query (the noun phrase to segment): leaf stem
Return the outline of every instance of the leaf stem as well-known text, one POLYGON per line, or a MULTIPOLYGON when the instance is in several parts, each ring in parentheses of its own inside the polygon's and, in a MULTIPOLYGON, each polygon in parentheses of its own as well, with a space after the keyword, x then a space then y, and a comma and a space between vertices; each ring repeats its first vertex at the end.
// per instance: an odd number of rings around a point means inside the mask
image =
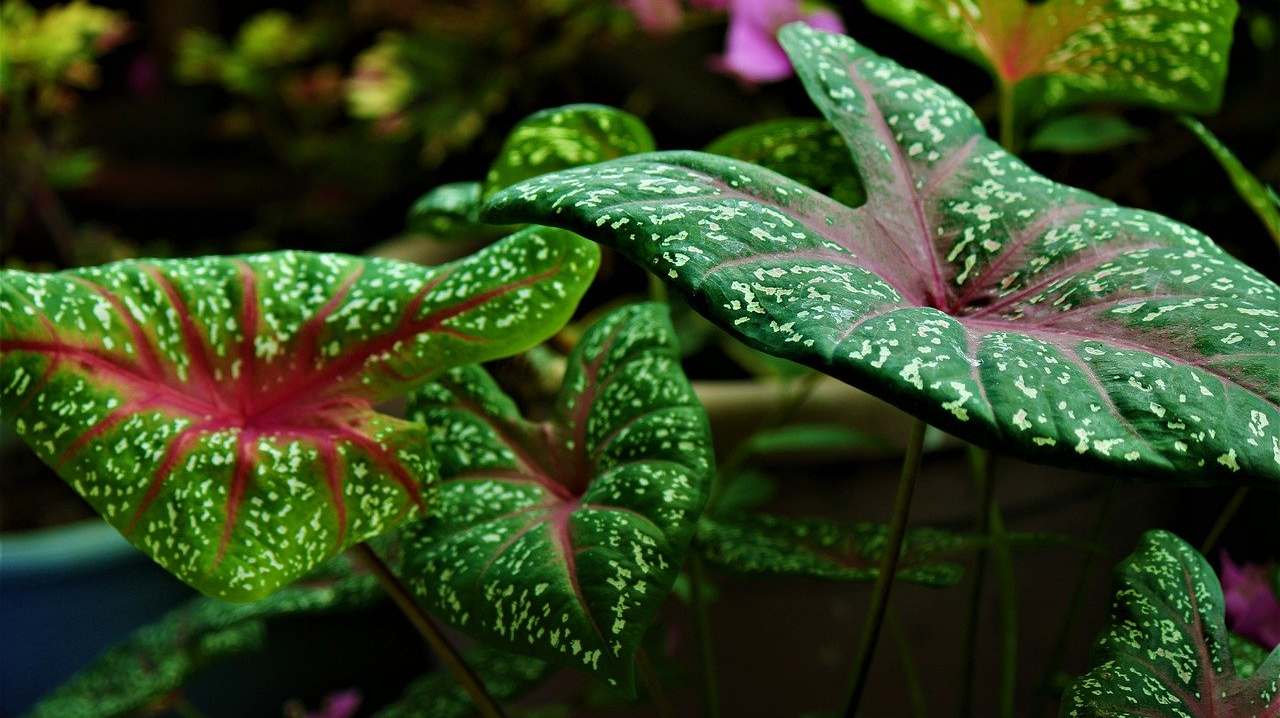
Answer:
POLYGON ((893 608, 889 607, 886 614, 886 620, 899 654, 913 718, 928 718, 929 714, 926 695, 922 685, 918 669, 912 655, 910 643, 896 612, 893 608))
MULTIPOLYGON (((1050 652, 1050 657, 1040 681, 1035 702, 1029 715, 1034 718, 1042 714, 1044 696, 1048 695, 1055 675, 1065 658, 1067 640, 1082 607, 1086 586, 1093 564, 1100 552, 1090 551, 1083 556, 1067 610, 1050 652)), ((1096 515, 1094 523, 1089 532, 1087 541, 1091 544, 1096 544, 1109 520, 1115 492, 1115 481, 1109 481, 1096 515)))
POLYGON ((853 686, 845 711, 845 717, 850 718, 856 715, 868 678, 901 551, 911 503, 922 455, 926 424, 920 420, 914 420, 902 466, 885 548, 879 567, 859 646, 856 654, 853 686))
POLYGON ((1249 486, 1238 488, 1223 508, 1200 548, 1200 554, 1207 555, 1217 543, 1243 504, 1249 493, 1249 486))
POLYGON ((436 656, 466 692, 483 718, 506 718, 505 713, 473 671, 468 667, 460 654, 426 612, 418 605, 407 588, 367 543, 359 543, 353 550, 374 574, 381 586, 424 639, 436 656))
POLYGON ((661 718, 673 718, 673 710, 660 681, 648 657, 647 652, 642 649, 636 653, 636 668, 645 689, 653 703, 657 714, 661 718))
POLYGON ((720 712, 718 689, 718 682, 709 613, 705 601, 705 592, 706 578, 705 565, 700 555, 693 551, 690 556, 689 564, 691 596, 694 607, 694 617, 698 637, 703 676, 704 704, 704 711, 707 718, 719 718, 720 712))
MULTIPOLYGON (((1000 718, 1014 718, 1015 710, 1018 662, 1017 658, 1018 636, 1017 611, 1017 593, 1011 551, 1007 538, 1003 516, 996 501, 991 501, 989 523, 999 600, 1001 651, 1000 718)), ((990 474, 992 462, 987 458, 988 482, 994 484, 994 475, 990 474)))
MULTIPOLYGON (((981 620, 982 596, 986 580, 987 552, 985 547, 979 547, 975 553, 975 565, 969 598, 967 619, 963 638, 961 658, 963 675, 960 688, 959 717, 968 718, 973 715, 973 700, 976 664, 973 658, 976 652, 978 630, 981 620)), ((985 537, 989 532, 989 519, 994 501, 994 484, 988 472, 990 455, 977 447, 969 446, 970 473, 979 494, 979 502, 974 529, 976 534, 985 537)))
POLYGON ((1006 151, 1016 154, 1019 148, 1017 139, 1016 116, 1016 111, 1014 99, 1014 88, 1002 80, 998 84, 999 106, 999 121, 1000 143, 1006 151))

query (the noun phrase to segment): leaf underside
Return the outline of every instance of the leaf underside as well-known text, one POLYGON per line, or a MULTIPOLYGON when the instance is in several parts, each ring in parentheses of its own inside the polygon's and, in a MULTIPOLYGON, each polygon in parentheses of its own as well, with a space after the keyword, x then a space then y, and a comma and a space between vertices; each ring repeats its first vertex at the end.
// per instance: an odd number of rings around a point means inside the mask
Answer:
POLYGON ((129 261, 50 275, 8 271, 0 275, 0 408, 22 438, 131 542, 179 577, 207 594, 236 601, 258 598, 303 574, 339 551, 391 527, 429 505, 437 469, 422 426, 377 412, 372 405, 400 394, 451 366, 509 355, 534 345, 564 325, 595 271, 599 249, 569 233, 541 228, 524 231, 466 259, 434 269, 388 260, 295 252, 169 261, 129 261))
POLYGON ((457 368, 413 395, 409 414, 427 425, 441 464, 442 487, 438 513, 411 528, 404 572, 414 590, 438 616, 468 633, 499 646, 593 673, 629 695, 633 690, 633 658, 640 641, 673 584, 705 501, 712 464, 711 441, 705 414, 682 371, 673 329, 663 305, 639 304, 613 311, 590 328, 575 348, 550 420, 528 422, 481 367, 457 368))
POLYGON ((138 715, 180 689, 191 675, 214 661, 262 649, 270 618, 360 609, 378 603, 384 596, 374 576, 354 570, 346 557, 336 557, 305 578, 260 601, 248 604, 232 604, 209 598, 199 598, 140 629, 122 644, 115 646, 38 703, 28 718, 107 718, 138 715))
POLYGON ((1145 534, 1138 549, 1117 568, 1118 584, 1110 624, 1094 646, 1093 668, 1069 687, 1060 715, 1073 718, 1121 718, 1155 716, 1178 718, 1242 717, 1273 718, 1280 715, 1280 648, 1259 664, 1255 649, 1243 657, 1249 668, 1240 672, 1231 648, 1234 642, 1224 626, 1224 600, 1219 582, 1203 557, 1187 544, 1168 532, 1152 531, 1145 534))
POLYGON ((1072 105, 1106 102, 1144 105, 1194 112, 1214 112, 1221 102, 1235 17, 1238 12, 1237 0, 1047 0, 1039 3, 1022 0, 867 0, 867 6, 874 12, 948 50, 961 55, 989 70, 1003 86, 1016 87, 1020 111, 1034 116, 1072 105))
MULTIPOLYGON (((706 559, 726 569, 747 574, 790 575, 845 581, 875 581, 887 538, 887 526, 868 523, 842 523, 821 519, 757 515, 734 518, 703 518, 699 523, 696 545, 706 559)), ((970 545, 961 537, 934 529, 920 528, 907 532, 896 579, 931 586, 955 585, 963 575, 962 566, 945 561, 970 545)))
POLYGON ((687 295, 699 311, 755 348, 820 369, 883 398, 960 437, 1037 460, 1200 483, 1230 476, 1271 482, 1280 478, 1280 287, 1226 254, 1201 233, 1157 214, 1123 207, 1040 176, 986 137, 974 113, 945 88, 870 52, 849 38, 790 25, 780 36, 813 100, 845 139, 869 195, 866 204, 851 209, 778 174, 741 162, 694 152, 653 153, 534 178, 496 195, 485 211, 493 219, 563 225, 611 245, 687 295))

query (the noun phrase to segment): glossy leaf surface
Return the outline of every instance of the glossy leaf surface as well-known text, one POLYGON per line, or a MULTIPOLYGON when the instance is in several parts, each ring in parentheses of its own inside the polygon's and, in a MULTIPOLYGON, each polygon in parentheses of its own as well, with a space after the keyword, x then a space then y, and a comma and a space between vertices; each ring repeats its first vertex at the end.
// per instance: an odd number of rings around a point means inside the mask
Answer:
MULTIPOLYGON (((875 581, 887 537, 887 526, 868 523, 845 523, 813 518, 792 518, 763 515, 705 518, 698 523, 697 547, 707 560, 729 570, 748 574, 793 575, 847 581, 875 581)), ((896 579, 933 586, 955 585, 963 575, 962 566, 947 560, 971 545, 964 538, 939 530, 921 528, 907 531, 896 579)))
POLYGON ((1199 121, 1191 117, 1184 116, 1180 119, 1201 141, 1223 168, 1238 193, 1263 224, 1274 241, 1280 247, 1280 204, 1274 192, 1260 181, 1236 156, 1233 152, 1199 121))
POLYGON ((425 233, 439 240, 463 240, 495 238, 503 234, 503 228, 482 223, 478 218, 482 188, 480 182, 457 182, 439 186, 419 198, 410 209, 407 224, 409 231, 425 233))
POLYGON ((1084 718, 1110 718, 1156 716, 1179 718, 1237 717, 1272 718, 1280 714, 1280 650, 1273 651, 1260 665, 1252 666, 1256 654, 1244 657, 1252 669, 1248 678, 1241 674, 1231 650, 1232 640, 1225 627, 1223 597, 1219 582, 1202 556, 1179 538, 1162 530, 1145 533, 1139 548, 1117 568, 1117 587, 1109 626, 1095 644, 1092 670, 1074 682, 1065 696, 1060 715, 1084 718))
POLYGON ((372 408, 453 366, 518 353, 562 327, 594 274, 599 248, 563 231, 532 228, 457 262, 432 269, 390 260, 295 252, 186 260, 124 262, 55 274, 0 273, 0 408, 22 438, 129 540, 175 574, 207 594, 234 600, 261 598, 339 551, 415 515, 429 503, 436 472, 422 426, 377 412, 372 408))
POLYGON ((527 421, 482 368, 457 368, 415 394, 410 415, 426 424, 441 463, 442 487, 438 513, 410 529, 404 573, 410 584, 436 615, 477 637, 503 647, 596 674, 626 692, 632 691, 634 653, 676 577, 706 497, 713 461, 706 417, 681 369, 673 330, 663 305, 639 304, 612 311, 588 330, 573 351, 552 419, 542 422, 527 421))
POLYGON ((826 120, 815 118, 790 118, 765 122, 732 131, 714 141, 706 147, 707 152, 749 162, 782 174, 849 206, 860 206, 866 199, 857 169, 848 155, 840 135, 826 120))
POLYGON ((112 648, 32 708, 29 718, 107 718, 138 715, 150 706, 163 703, 169 695, 180 689, 190 676, 216 660, 260 650, 266 638, 270 618, 360 609, 378 603, 384 596, 374 577, 351 566, 346 557, 337 557, 297 583, 285 587, 266 599, 248 604, 233 604, 207 598, 198 598, 154 623, 138 630, 123 643, 112 648))
POLYGON ((486 211, 494 219, 564 225, 616 248, 690 297, 699 311, 755 348, 821 369, 968 440, 1035 459, 1184 481, 1280 480, 1280 287, 1227 255, 1203 234, 1160 215, 1123 207, 1040 176, 987 138, 972 111, 942 86, 874 54, 847 38, 789 25, 781 38, 814 101, 846 140, 869 194, 866 204, 855 210, 764 168, 690 151, 649 154, 535 178, 496 195, 486 211))
POLYGON ((576 104, 540 111, 524 119, 513 128, 486 176, 483 191, 486 197, 518 181, 545 173, 654 150, 654 141, 647 127, 634 115, 605 105, 576 104))
POLYGON ((1035 114, 1082 103, 1113 102, 1201 112, 1213 112, 1220 103, 1238 6, 1236 0, 1051 0, 1038 3, 1023 0, 865 0, 869 9, 938 45, 988 69, 1001 85, 1017 88, 1016 96, 1025 111, 1035 114))
MULTIPOLYGON (((435 671, 412 682, 396 702, 374 714, 376 718, 469 718, 476 715, 474 704, 454 678, 445 671, 435 671)), ((532 688, 551 672, 549 664, 538 659, 489 648, 479 647, 464 653, 464 661, 477 675, 495 700, 505 702, 513 700, 532 688)))

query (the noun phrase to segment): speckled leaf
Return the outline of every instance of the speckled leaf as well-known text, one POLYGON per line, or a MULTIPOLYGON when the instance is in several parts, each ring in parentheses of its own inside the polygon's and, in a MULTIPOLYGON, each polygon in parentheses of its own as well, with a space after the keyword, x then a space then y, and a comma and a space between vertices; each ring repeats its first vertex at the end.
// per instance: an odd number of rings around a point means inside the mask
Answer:
POLYGON ((436 471, 422 426, 377 412, 372 408, 452 366, 509 355, 538 343, 564 324, 594 274, 599 249, 572 234, 544 228, 527 230, 470 257, 435 269, 389 260, 294 252, 185 260, 131 261, 54 274, 0 273, 0 408, 22 438, 129 540, 172 572, 205 593, 230 600, 256 599, 301 575, 342 549, 388 529, 429 504, 436 471))
POLYGON ((1236 0, 1016 0, 865 0, 869 9, 938 45, 983 66, 1004 86, 1014 88, 1021 108, 1029 114, 1040 114, 1067 106, 1098 102, 1138 104, 1195 112, 1212 112, 1220 105, 1237 7, 1236 0))
POLYGON ((1117 568, 1117 586, 1110 624, 1094 646, 1092 670, 1074 682, 1064 697, 1060 715, 1075 718, 1110 718, 1154 716, 1173 718, 1245 717, 1274 718, 1280 714, 1280 649, 1275 650, 1247 679, 1237 670, 1224 620, 1224 602, 1219 582, 1202 556, 1179 538, 1162 530, 1145 533, 1139 548, 1117 568))
POLYGON ((1184 115, 1181 120, 1203 143, 1226 172, 1237 192, 1264 225, 1275 242, 1280 246, 1280 205, 1274 192, 1260 181, 1241 162, 1212 132, 1196 119, 1184 115))
POLYGON ((551 419, 541 422, 526 421, 486 373, 476 366, 456 369, 414 395, 410 414, 426 424, 440 460, 443 482, 438 513, 410 530, 404 571, 411 585, 438 616, 475 636, 505 648, 590 672, 629 693, 633 690, 633 657, 642 636, 672 586, 706 498, 713 461, 706 417, 680 367, 674 332, 663 305, 637 304, 611 312, 588 330, 575 348, 551 419))
POLYGON ((480 206, 481 188, 480 182, 457 182, 439 186, 419 198, 410 209, 407 225, 410 231, 424 233, 440 240, 455 240, 459 241, 496 238, 504 234, 505 228, 480 222, 477 215, 480 206))
POLYGON ((162 702, 194 673, 217 660, 262 649, 266 637, 268 621, 274 617, 359 609, 377 603, 384 595, 373 576, 353 568, 346 557, 336 557, 310 575, 263 600, 246 604, 233 604, 202 597, 164 616, 160 621, 137 630, 129 639, 109 650, 37 704, 30 713, 30 718, 106 718, 137 715, 147 707, 162 702))
MULTIPOLYGON (((709 561, 733 571, 752 574, 793 575, 847 581, 875 581, 887 536, 887 526, 868 523, 844 523, 815 518, 791 518, 766 515, 704 518, 699 523, 696 542, 697 550, 709 561)), ((962 537, 935 529, 919 528, 907 532, 897 575, 898 580, 933 586, 950 586, 958 582, 964 574, 961 565, 946 561, 971 545, 962 537)))
POLYGON ((857 169, 846 151, 842 137, 826 120, 814 118, 791 118, 770 121, 734 130, 707 145, 707 152, 753 163, 784 175, 850 206, 860 206, 866 199, 857 169))
POLYGON ((514 127, 485 178, 484 193, 486 197, 516 182, 544 173, 654 150, 655 146, 651 133, 635 115, 608 106, 591 104, 575 104, 540 111, 526 118, 514 127))
POLYGON ((754 347, 826 371, 967 440, 1038 460, 1187 481, 1280 480, 1280 287, 1226 254, 1198 231, 1153 213, 1123 207, 1040 176, 987 138, 972 111, 946 89, 840 36, 790 25, 781 38, 812 97, 847 142, 868 191, 868 202, 855 210, 763 168, 697 152, 653 153, 535 178, 496 195, 486 211, 494 218, 564 225, 613 246, 689 296, 695 308, 754 347))
MULTIPOLYGON (((468 718, 475 715, 474 703, 451 675, 442 671, 437 671, 417 679, 406 688, 404 693, 396 702, 374 714, 374 718, 468 718)), ((467 665, 478 675, 492 697, 501 703, 514 700, 535 686, 551 672, 548 663, 538 659, 480 646, 463 655, 467 665)))

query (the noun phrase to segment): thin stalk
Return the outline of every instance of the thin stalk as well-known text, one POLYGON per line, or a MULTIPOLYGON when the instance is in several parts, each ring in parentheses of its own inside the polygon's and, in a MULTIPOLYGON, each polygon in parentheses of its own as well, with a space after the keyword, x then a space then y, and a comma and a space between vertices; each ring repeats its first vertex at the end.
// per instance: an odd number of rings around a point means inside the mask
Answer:
MULTIPOLYGON (((982 596, 986 580, 987 552, 984 546, 975 551, 975 567, 969 596, 968 611, 961 657, 963 671, 959 712, 960 718, 970 718, 973 714, 973 698, 976 674, 976 662, 972 659, 976 654, 978 629, 981 622, 982 596)), ((988 472, 990 462, 988 453, 974 446, 969 446, 970 471, 979 495, 979 503, 974 526, 975 534, 986 537, 989 531, 989 520, 994 502, 994 484, 988 472)))
POLYGON ((1015 153, 1019 150, 1016 123, 1016 112, 1014 98, 1014 88, 1002 81, 998 85, 999 105, 999 123, 1000 143, 1004 149, 1011 153, 1015 153))
POLYGON ((651 301, 665 303, 669 301, 667 288, 664 282, 656 275, 652 273, 648 273, 648 287, 649 297, 651 301))
POLYGON ((929 714, 926 695, 922 683, 917 666, 913 658, 909 641, 896 612, 891 606, 887 612, 886 619, 901 660, 903 676, 905 681, 913 718, 928 718, 929 714))
POLYGON ((856 657, 852 691, 845 710, 845 717, 852 718, 856 714, 865 689, 893 583, 904 537, 913 493, 921 461, 926 425, 924 421, 916 420, 913 425, 902 467, 884 554, 881 559, 856 657))
POLYGON ((657 715, 661 718, 671 718, 674 714, 669 700, 646 652, 642 649, 636 653, 636 668, 642 682, 654 705, 657 715))
POLYGON ((1220 513, 1215 523, 1206 537, 1200 548, 1200 553, 1207 556, 1210 551, 1218 542, 1224 532, 1236 515, 1247 497, 1249 492, 1249 487, 1245 486, 1238 489, 1229 500, 1220 513))
MULTIPOLYGON (((1065 659, 1067 640, 1082 608, 1086 585, 1099 552, 1091 551, 1084 553, 1064 618, 1049 654, 1050 656, 1036 693, 1036 698, 1029 716, 1035 717, 1042 715, 1045 697, 1051 693, 1051 685, 1054 677, 1065 659)), ((1115 481, 1109 481, 1096 515, 1094 523, 1089 532, 1087 541, 1091 544, 1097 543, 1109 520, 1115 493, 1115 481)))
MULTIPOLYGON (((1017 599, 1011 549, 1007 540, 1003 517, 998 505, 993 501, 990 507, 989 523, 995 572, 999 597, 999 607, 1001 646, 1000 695, 1000 718, 1014 718, 1015 712, 1017 673, 1017 599)), ((987 481, 994 483, 993 477, 987 481)))
POLYGON ((360 543, 353 550, 374 574, 381 586, 424 639, 436 656, 466 692, 483 718, 507 718, 501 707, 489 693, 483 683, 467 665, 459 653, 424 610, 418 605, 407 588, 367 543, 360 543))
POLYGON ((704 712, 707 718, 719 718, 720 712, 716 667, 710 619, 705 601, 706 572, 701 556, 693 552, 689 561, 691 596, 694 607, 694 617, 698 638, 703 677, 704 705, 704 712))

